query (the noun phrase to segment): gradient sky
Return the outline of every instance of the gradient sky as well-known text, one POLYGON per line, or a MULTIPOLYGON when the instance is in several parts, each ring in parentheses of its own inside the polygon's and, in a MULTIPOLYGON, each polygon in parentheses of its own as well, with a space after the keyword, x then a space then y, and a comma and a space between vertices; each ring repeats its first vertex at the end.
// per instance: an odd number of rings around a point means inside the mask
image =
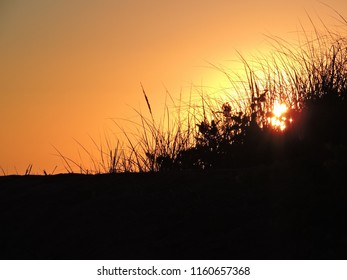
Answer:
MULTIPOLYGON (((162 111, 166 87, 174 97, 182 90, 185 95, 191 84, 201 84, 217 88, 221 84, 219 73, 208 68, 208 62, 225 65, 235 57, 235 49, 243 53, 251 53, 255 51, 266 51, 265 34, 289 38, 300 28, 300 22, 307 22, 305 11, 317 19, 317 13, 328 25, 332 20, 333 12, 314 0, 265 0, 261 1, 247 0, 91 0, 0 0, 0 166, 7 174, 16 173, 23 174, 28 164, 33 164, 34 173, 42 174, 44 169, 49 172, 58 166, 58 171, 64 171, 60 158, 56 156, 52 144, 64 154, 73 158, 78 148, 74 138, 89 147, 89 135, 97 140, 103 135, 106 128, 114 128, 108 117, 133 118, 134 112, 131 108, 145 107, 140 84, 144 85, 154 110, 162 111)), ((347 15, 347 0, 328 0, 324 2, 333 7, 343 15, 347 15)))

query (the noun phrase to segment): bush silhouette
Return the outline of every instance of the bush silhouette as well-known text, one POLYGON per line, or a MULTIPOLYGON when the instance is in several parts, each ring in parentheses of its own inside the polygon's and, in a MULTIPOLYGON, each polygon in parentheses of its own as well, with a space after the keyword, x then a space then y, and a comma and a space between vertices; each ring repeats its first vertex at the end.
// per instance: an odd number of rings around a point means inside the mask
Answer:
MULTIPOLYGON (((268 77, 260 85, 256 72, 244 61, 247 74, 247 82, 249 99, 248 105, 236 112, 229 103, 224 103, 219 110, 214 111, 213 118, 209 120, 204 116, 203 120, 196 124, 197 130, 194 146, 179 152, 176 158, 161 158, 159 170, 168 169, 198 169, 242 167, 273 163, 279 161, 305 160, 317 164, 324 164, 328 161, 337 159, 336 150, 346 150, 347 136, 347 46, 345 38, 337 35, 329 37, 317 35, 314 41, 308 41, 300 49, 292 50, 281 42, 277 48, 278 52, 291 62, 284 67, 285 76, 282 69, 283 65, 278 64, 278 58, 273 61, 273 66, 261 67, 267 71, 263 76, 268 77), (274 104, 280 100, 289 107, 281 121, 282 128, 274 126, 271 122, 274 104), (289 90, 283 91, 284 86, 289 90), (283 76, 287 77, 285 83, 283 76)), ((287 60, 281 60, 284 65, 287 60)))

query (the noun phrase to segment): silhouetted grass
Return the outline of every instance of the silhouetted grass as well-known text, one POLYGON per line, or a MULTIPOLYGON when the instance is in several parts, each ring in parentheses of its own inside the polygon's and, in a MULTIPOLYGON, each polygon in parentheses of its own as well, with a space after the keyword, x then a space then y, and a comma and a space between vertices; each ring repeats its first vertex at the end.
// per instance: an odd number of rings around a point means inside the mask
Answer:
MULTIPOLYGON (((296 45, 275 37, 269 37, 273 52, 266 56, 259 55, 251 61, 239 53, 239 57, 244 67, 244 74, 229 72, 221 67, 213 66, 224 74, 230 83, 230 101, 221 104, 211 99, 203 88, 199 93, 201 102, 192 102, 190 93, 189 101, 184 103, 181 96, 177 102, 167 93, 172 105, 165 105, 163 116, 160 120, 154 117, 150 98, 141 83, 142 92, 147 106, 148 114, 144 113, 140 110, 134 109, 139 118, 139 122, 128 122, 134 129, 133 133, 125 129, 116 120, 112 120, 122 132, 126 141, 122 143, 118 140, 113 148, 107 138, 105 146, 92 141, 100 155, 95 158, 81 143, 75 141, 89 157, 92 167, 88 168, 74 160, 64 156, 57 150, 64 163, 66 170, 71 174, 76 166, 83 173, 150 172, 172 170, 246 167, 262 164, 269 164, 280 161, 300 160, 304 158, 309 161, 332 164, 340 158, 336 154, 346 153, 347 126, 347 106, 346 102, 347 86, 347 40, 343 35, 331 31, 324 25, 321 33, 312 21, 313 33, 302 31, 296 45), (275 104, 285 104, 288 109, 281 118, 281 126, 273 124, 275 104)), ((346 27, 347 23, 344 17, 336 13, 346 27)))
POLYGON ((0 170, 1 169, 3 175, 6 176, 7 173, 6 172, 3 168, 3 167, 0 166, 0 170))
MULTIPOLYGON (((222 104, 221 109, 209 120, 205 118, 199 123, 195 146, 185 151, 180 163, 183 168, 186 164, 200 169, 249 166, 285 160, 298 160, 304 158, 312 162, 324 164, 336 158, 335 149, 342 150, 346 145, 347 127, 346 123, 347 115, 346 99, 347 87, 347 46, 346 38, 327 29, 321 34, 313 24, 314 30, 313 36, 303 31, 304 41, 298 46, 292 46, 288 43, 277 38, 271 38, 274 50, 270 57, 258 57, 256 63, 249 63, 241 54, 240 57, 244 65, 246 80, 242 83, 247 102, 235 109, 228 103, 222 104), (288 110, 282 119, 284 130, 270 124, 274 114, 273 110, 276 102, 280 104, 286 104, 288 110)), ((229 74, 223 71, 231 81, 229 74)))

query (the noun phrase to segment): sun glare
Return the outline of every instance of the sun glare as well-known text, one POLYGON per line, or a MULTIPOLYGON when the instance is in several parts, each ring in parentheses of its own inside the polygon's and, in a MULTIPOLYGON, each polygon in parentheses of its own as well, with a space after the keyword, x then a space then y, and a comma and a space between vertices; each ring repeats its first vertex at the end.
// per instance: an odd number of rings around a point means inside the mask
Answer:
POLYGON ((277 102, 275 102, 274 106, 273 113, 275 117, 279 118, 284 114, 286 113, 288 109, 286 105, 284 104, 280 104, 277 102))
POLYGON ((284 131, 286 128, 286 124, 288 120, 290 124, 291 123, 294 122, 292 118, 287 119, 286 114, 287 110, 288 112, 288 108, 285 104, 275 101, 273 110, 272 112, 273 116, 268 118, 268 121, 271 126, 275 129, 282 131, 284 131))

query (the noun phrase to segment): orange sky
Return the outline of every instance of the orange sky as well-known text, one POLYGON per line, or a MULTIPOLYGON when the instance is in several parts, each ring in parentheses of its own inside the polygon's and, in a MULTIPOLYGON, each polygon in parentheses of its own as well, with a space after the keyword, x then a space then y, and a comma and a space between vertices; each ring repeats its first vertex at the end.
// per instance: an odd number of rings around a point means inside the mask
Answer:
MULTIPOLYGON (((78 148, 73 138, 90 147, 89 135, 96 139, 103 135, 106 127, 111 130, 115 128, 108 118, 116 117, 132 119, 135 114, 129 106, 137 108, 145 106, 139 82, 144 85, 154 110, 162 111, 166 87, 174 97, 182 90, 183 94, 188 94, 191 83, 215 87, 220 86, 222 80, 219 73, 208 68, 207 61, 228 66, 228 60, 236 59, 235 48, 245 54, 266 49, 264 33, 289 38, 300 26, 300 21, 307 22, 305 11, 317 18, 316 12, 329 24, 334 13, 313 0, 293 0, 289 1, 271 0, 256 1, 252 0, 103 0, 2 0, 0 4, 0 167, 8 174, 16 173, 23 174, 28 164, 33 164, 33 173, 42 174, 44 169, 49 172, 58 166, 57 172, 64 171, 61 159, 55 155, 52 145, 56 146, 63 154, 74 157, 78 148)), ((345 0, 324 1, 346 16, 347 4, 345 0)))

